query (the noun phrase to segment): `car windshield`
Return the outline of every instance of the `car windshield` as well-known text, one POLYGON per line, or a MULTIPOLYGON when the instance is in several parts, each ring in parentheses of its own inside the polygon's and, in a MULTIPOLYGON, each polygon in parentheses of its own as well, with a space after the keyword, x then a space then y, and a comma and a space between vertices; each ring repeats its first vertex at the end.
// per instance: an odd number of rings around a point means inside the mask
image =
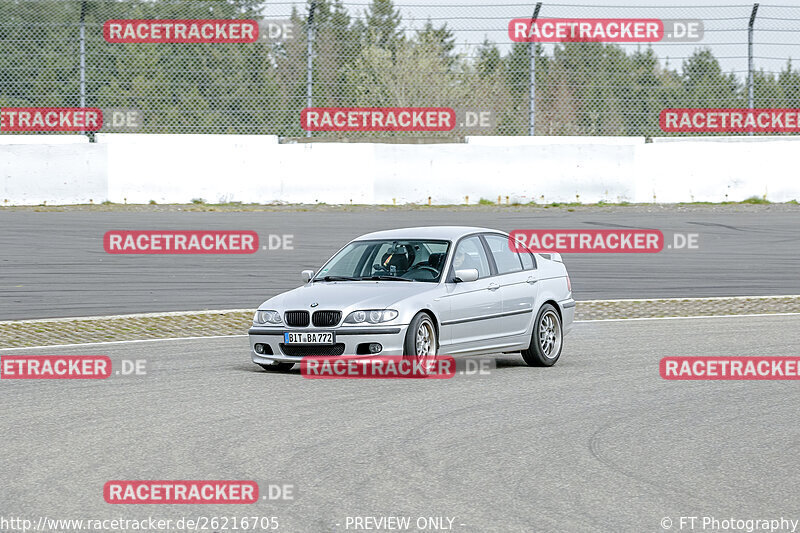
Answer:
POLYGON ((372 280, 438 282, 441 277, 445 261, 450 245, 449 241, 421 240, 365 240, 351 242, 331 259, 317 274, 313 281, 372 280))

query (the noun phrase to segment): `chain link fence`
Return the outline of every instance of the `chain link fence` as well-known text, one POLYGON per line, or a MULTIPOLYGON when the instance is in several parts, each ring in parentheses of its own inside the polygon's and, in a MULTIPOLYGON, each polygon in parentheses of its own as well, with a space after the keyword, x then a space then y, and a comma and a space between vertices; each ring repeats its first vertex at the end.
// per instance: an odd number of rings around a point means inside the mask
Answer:
MULTIPOLYGON (((105 110, 133 110, 138 114, 134 124, 122 124, 144 133, 269 134, 292 138, 460 137, 466 135, 586 135, 663 136, 658 114, 665 108, 800 108, 800 72, 791 61, 800 50, 800 5, 707 5, 659 6, 645 5, 577 5, 540 2, 494 4, 486 1, 457 0, 451 3, 326 0, 290 1, 234 0, 0 0, 0 107, 93 107, 105 110), (597 36, 573 42, 515 42, 509 30, 510 20, 535 19, 656 19, 668 21, 700 21, 702 37, 687 40, 674 33, 650 42, 607 42, 597 36), (301 112, 308 107, 443 107, 455 110, 456 127, 444 132, 308 132, 301 125, 301 112), (177 43, 109 42, 108 21, 158 20, 257 20, 260 34, 255 42, 177 43)), ((105 130, 116 131, 107 121, 105 130)))

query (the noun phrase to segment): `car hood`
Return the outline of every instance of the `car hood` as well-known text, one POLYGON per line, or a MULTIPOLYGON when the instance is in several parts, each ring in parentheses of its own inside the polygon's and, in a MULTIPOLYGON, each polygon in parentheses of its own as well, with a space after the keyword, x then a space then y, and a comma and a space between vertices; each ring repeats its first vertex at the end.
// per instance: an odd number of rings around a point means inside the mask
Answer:
POLYGON ((421 282, 375 281, 345 281, 341 282, 320 282, 310 283, 278 295, 261 304, 260 309, 272 309, 280 311, 289 310, 311 310, 311 304, 318 303, 313 309, 326 310, 337 310, 348 311, 358 309, 382 309, 390 306, 402 299, 418 295, 434 289, 438 284, 421 282))

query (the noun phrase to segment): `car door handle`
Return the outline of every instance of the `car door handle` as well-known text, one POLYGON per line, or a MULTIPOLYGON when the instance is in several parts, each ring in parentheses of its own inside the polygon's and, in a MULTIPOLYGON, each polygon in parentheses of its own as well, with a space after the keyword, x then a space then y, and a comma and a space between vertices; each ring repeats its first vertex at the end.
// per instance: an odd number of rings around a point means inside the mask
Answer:
POLYGON ((493 291, 497 290, 500 286, 498 284, 494 283, 490 283, 487 288, 488 290, 493 291))
POLYGON ((532 285, 536 283, 537 281, 534 277, 530 276, 527 279, 527 283, 532 285))

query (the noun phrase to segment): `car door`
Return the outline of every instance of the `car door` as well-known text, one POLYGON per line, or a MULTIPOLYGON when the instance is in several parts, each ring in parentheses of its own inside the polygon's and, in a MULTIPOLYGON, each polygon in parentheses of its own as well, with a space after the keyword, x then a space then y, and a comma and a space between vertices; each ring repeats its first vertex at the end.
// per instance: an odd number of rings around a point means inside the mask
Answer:
POLYGON ((443 307, 440 326, 441 334, 442 353, 456 353, 476 350, 490 343, 497 334, 498 328, 502 327, 502 302, 497 281, 493 276, 486 250, 479 236, 475 235, 463 239, 457 243, 451 267, 445 287, 444 299, 446 303, 443 307), (454 282, 452 276, 455 270, 473 268, 479 272, 479 279, 471 282, 454 282))
POLYGON ((533 264, 533 257, 529 253, 524 263, 520 253, 511 250, 507 236, 499 234, 484 234, 483 238, 489 250, 490 257, 497 272, 497 280, 502 301, 504 319, 501 333, 504 338, 515 338, 521 342, 527 340, 538 288, 535 270, 525 268, 533 264))

